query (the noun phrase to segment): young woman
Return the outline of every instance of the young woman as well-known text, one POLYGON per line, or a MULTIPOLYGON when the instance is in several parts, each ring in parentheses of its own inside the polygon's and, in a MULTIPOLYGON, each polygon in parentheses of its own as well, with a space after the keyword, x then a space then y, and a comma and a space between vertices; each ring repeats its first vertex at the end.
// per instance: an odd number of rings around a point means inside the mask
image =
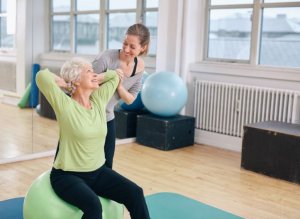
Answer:
POLYGON ((105 142, 105 156, 106 160, 105 165, 110 168, 112 168, 115 149, 115 141, 116 137, 114 115, 114 107, 121 98, 126 104, 131 104, 135 99, 142 86, 142 74, 144 71, 144 63, 141 56, 147 54, 148 52, 150 40, 150 33, 147 27, 142 24, 134 24, 127 29, 123 43, 122 49, 114 49, 105 51, 94 60, 92 64, 95 72, 98 73, 104 72, 108 69, 122 69, 118 73, 121 79, 121 84, 120 82, 115 93, 109 102, 106 109, 107 121, 107 130, 108 130, 105 142))
POLYGON ((46 69, 39 72, 36 77, 37 84, 39 88, 53 108, 55 112, 59 126, 60 136, 59 150, 50 175, 51 184, 56 194, 65 201, 77 207, 83 211, 83 219, 102 219, 102 207, 97 196, 101 196, 115 201, 124 204, 130 213, 132 219, 149 219, 149 215, 142 188, 111 169, 105 166, 104 145, 106 133, 106 116, 105 109, 107 103, 111 98, 119 84, 119 78, 115 71, 109 70, 105 73, 99 75, 94 72, 90 63, 81 59, 74 59, 67 62, 62 66, 60 78, 46 69), (70 96, 66 95, 59 87, 64 87, 70 92, 70 96), (99 82, 102 83, 99 88, 99 82))

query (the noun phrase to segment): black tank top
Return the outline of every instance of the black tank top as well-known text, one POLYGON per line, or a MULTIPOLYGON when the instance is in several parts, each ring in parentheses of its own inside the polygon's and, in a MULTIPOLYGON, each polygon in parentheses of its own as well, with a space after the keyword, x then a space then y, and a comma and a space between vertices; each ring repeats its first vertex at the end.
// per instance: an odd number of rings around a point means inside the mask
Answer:
POLYGON ((135 62, 134 66, 133 71, 131 75, 132 78, 136 73, 136 72, 138 61, 137 57, 134 58, 134 64, 135 62))

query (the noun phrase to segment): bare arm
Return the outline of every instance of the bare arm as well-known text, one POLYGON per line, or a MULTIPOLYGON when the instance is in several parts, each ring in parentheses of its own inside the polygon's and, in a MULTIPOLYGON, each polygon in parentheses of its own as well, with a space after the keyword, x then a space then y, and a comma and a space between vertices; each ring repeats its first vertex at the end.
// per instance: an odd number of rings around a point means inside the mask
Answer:
POLYGON ((121 83, 120 82, 117 88, 117 90, 118 94, 123 101, 127 104, 132 104, 136 97, 134 96, 125 89, 121 83))
MULTIPOLYGON (((120 83, 117 88, 117 90, 118 94, 123 101, 127 104, 132 104, 136 98, 137 95, 141 88, 141 81, 137 82, 128 90, 125 89, 121 82, 120 83)), ((137 74, 142 74, 142 73, 144 70, 144 61, 140 58, 138 56, 138 63, 137 68, 136 70, 137 74)))
POLYGON ((116 71, 120 79, 120 81, 116 90, 121 99, 127 104, 131 104, 135 100, 135 96, 134 96, 129 92, 126 90, 122 84, 122 82, 124 75, 123 71, 120 69, 116 69, 116 71))

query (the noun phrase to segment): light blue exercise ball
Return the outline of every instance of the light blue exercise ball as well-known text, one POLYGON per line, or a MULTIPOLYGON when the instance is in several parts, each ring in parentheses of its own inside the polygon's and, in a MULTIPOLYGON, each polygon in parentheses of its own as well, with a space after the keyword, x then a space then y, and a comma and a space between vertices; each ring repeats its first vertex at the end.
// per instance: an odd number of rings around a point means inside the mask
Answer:
POLYGON ((152 113, 159 116, 165 117, 169 117, 178 114, 185 105, 187 101, 187 88, 185 84, 181 78, 176 74, 172 72, 159 72, 152 74, 148 77, 143 86, 141 93, 142 101, 146 108, 152 113))
MULTIPOLYGON (((26 219, 81 219, 83 214, 81 210, 74 206, 64 201, 56 195, 52 188, 50 181, 50 171, 46 171, 35 180, 30 187, 25 197, 23 207, 23 218, 26 219)), ((121 219, 125 216, 123 215, 124 209, 123 205, 111 200, 99 197, 99 205, 101 201, 103 211, 102 212, 102 219, 121 219)))
MULTIPOLYGON (((139 92, 136 98, 133 102, 134 103, 128 104, 127 104, 122 100, 119 101, 119 105, 122 109, 130 111, 135 111, 144 109, 145 106, 144 105, 141 98, 141 92, 139 92)), ((142 83, 143 85, 149 75, 147 72, 144 72, 142 78, 142 83)))

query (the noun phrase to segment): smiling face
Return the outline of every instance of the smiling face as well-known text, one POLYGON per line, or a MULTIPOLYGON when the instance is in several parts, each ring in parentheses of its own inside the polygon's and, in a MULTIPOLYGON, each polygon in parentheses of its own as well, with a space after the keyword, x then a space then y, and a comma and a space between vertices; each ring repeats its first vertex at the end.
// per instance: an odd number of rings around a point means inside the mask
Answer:
POLYGON ((85 89, 94 90, 98 88, 99 87, 99 83, 97 79, 97 74, 95 73, 94 72, 91 64, 85 64, 82 68, 82 70, 80 74, 80 80, 78 81, 78 85, 81 89, 85 89))
POLYGON ((128 59, 133 59, 133 58, 138 56, 143 52, 145 48, 141 46, 140 41, 138 36, 134 35, 126 35, 124 40, 123 43, 122 50, 124 57, 126 57, 128 59))

